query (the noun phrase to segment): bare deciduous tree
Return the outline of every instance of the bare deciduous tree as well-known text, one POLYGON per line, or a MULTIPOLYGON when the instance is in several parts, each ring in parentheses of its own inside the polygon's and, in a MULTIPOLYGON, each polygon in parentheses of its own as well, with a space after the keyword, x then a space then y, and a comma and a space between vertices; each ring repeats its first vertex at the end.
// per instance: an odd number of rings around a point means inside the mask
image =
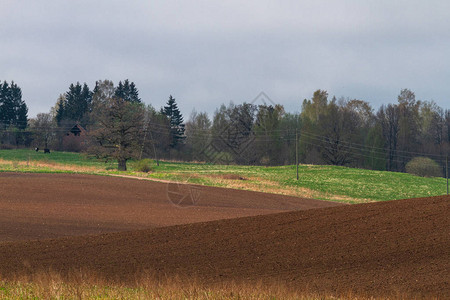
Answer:
POLYGON ((145 109, 142 103, 134 103, 115 97, 113 97, 99 103, 97 108, 93 113, 94 117, 91 119, 96 120, 96 122, 90 133, 91 139, 91 145, 87 151, 99 157, 108 158, 115 158, 118 162, 118 169, 123 172, 127 169, 126 164, 129 159, 139 156, 140 150, 142 145, 144 114, 145 109))

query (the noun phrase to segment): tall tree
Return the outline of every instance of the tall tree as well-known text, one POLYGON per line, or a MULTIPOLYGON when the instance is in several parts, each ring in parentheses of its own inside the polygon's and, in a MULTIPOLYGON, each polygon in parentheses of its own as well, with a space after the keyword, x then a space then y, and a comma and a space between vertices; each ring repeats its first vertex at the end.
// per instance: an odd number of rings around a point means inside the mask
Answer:
POLYGON ((10 85, 5 81, 2 83, 4 84, 0 83, 0 124, 3 124, 3 128, 14 127, 22 130, 27 127, 27 120, 28 108, 26 104, 22 99, 22 93, 21 89, 17 84, 12 81, 10 85))
POLYGON ((311 100, 304 99, 302 106, 302 118, 307 118, 314 123, 318 123, 320 115, 323 115, 324 110, 325 111, 328 104, 328 92, 320 89, 315 91, 311 100))
POLYGON ((207 159, 204 155, 204 151, 211 142, 211 129, 212 123, 208 116, 205 112, 198 112, 194 110, 191 114, 189 121, 186 124, 186 143, 188 147, 192 154, 194 160, 199 160, 204 161, 207 159))
POLYGON ((85 82, 82 86, 78 81, 77 84, 71 84, 68 91, 64 94, 64 100, 59 101, 59 109, 57 112, 56 119, 59 120, 59 125, 64 120, 72 122, 78 122, 83 125, 85 125, 86 121, 84 117, 89 111, 90 106, 92 98, 92 93, 85 82))
POLYGON ((296 141, 296 134, 301 133, 302 129, 301 117, 299 113, 284 113, 280 121, 279 129, 280 131, 280 139, 282 142, 282 149, 279 155, 282 159, 282 163, 287 164, 294 164, 296 161, 296 141))
POLYGON ((134 82, 131 82, 131 84, 127 78, 124 82, 120 81, 115 91, 115 95, 116 97, 121 98, 127 101, 135 103, 141 103, 141 99, 139 98, 139 94, 134 82))
POLYGON ((323 163, 323 156, 318 149, 317 145, 318 143, 318 138, 321 134, 318 125, 322 117, 326 116, 328 104, 328 92, 320 89, 315 91, 311 100, 305 99, 302 104, 302 110, 300 116, 301 117, 302 129, 300 137, 300 157, 302 162, 307 163, 318 164, 323 163))
POLYGON ((112 81, 105 79, 107 80, 102 80, 96 81, 95 87, 94 88, 92 97, 91 108, 90 110, 93 111, 99 106, 106 101, 114 97, 116 93, 116 90, 112 81))
POLYGON ((376 122, 369 130, 366 137, 364 139, 364 143, 366 151, 364 153, 364 163, 362 166, 369 169, 382 171, 386 170, 386 163, 385 146, 385 142, 383 138, 383 130, 381 122, 376 122))
POLYGON ((171 141, 170 146, 173 148, 177 148, 184 143, 185 136, 184 131, 185 133, 185 125, 183 122, 183 117, 176 103, 176 100, 170 95, 166 105, 160 111, 169 119, 171 136, 171 141))
POLYGON ((344 100, 339 103, 334 99, 328 104, 326 114, 320 117, 318 125, 321 136, 319 146, 319 150, 325 162, 334 165, 346 165, 355 161, 355 154, 351 145, 355 142, 355 137, 357 137, 358 124, 358 119, 355 112, 346 108, 346 104, 344 100))
POLYGON ((165 158, 170 159, 170 147, 171 139, 170 124, 168 119, 162 112, 157 110, 153 106, 149 105, 146 110, 144 141, 145 139, 144 148, 144 152, 147 157, 152 157, 157 160, 160 158, 165 158))
POLYGON ((431 102, 425 101, 422 105, 420 109, 420 143, 423 147, 419 151, 435 156, 445 156, 446 152, 445 151, 445 114, 444 110, 431 100, 431 102))
POLYGON ((60 126, 62 122, 65 117, 66 97, 62 94, 60 94, 54 108, 55 114, 55 116, 54 117, 57 125, 60 126))
POLYGON ((39 113, 35 118, 30 120, 30 129, 32 130, 34 137, 34 142, 37 147, 41 147, 48 148, 55 136, 55 132, 54 130, 55 126, 54 121, 55 121, 49 113, 39 113))
POLYGON ((420 120, 419 113, 421 105, 421 101, 416 101, 415 94, 411 91, 407 89, 402 89, 398 97, 399 120, 398 143, 398 150, 401 155, 399 157, 399 171, 405 171, 406 163, 414 157, 410 153, 417 149, 419 144, 420 126, 420 120))
POLYGON ((385 141, 385 147, 387 154, 387 171, 397 171, 397 162, 398 158, 397 153, 398 142, 399 124, 399 109, 397 105, 393 104, 390 104, 386 106, 381 106, 377 114, 377 118, 381 125, 382 129, 383 136, 385 141))
MULTIPOLYGON (((374 168, 375 159, 370 159, 370 164, 367 156, 375 157, 374 148, 378 146, 383 148, 384 144, 379 144, 381 139, 379 135, 382 131, 373 130, 375 125, 376 119, 373 113, 373 109, 368 102, 362 100, 352 99, 354 100, 345 101, 342 108, 351 120, 346 121, 351 124, 351 132, 349 136, 349 141, 354 145, 350 148, 354 158, 353 165, 356 166, 364 166, 368 163, 369 168, 374 168), (371 149, 371 153, 367 153, 367 147, 366 142, 370 144, 371 149), (375 140, 366 140, 370 132, 375 140)), ((376 162, 379 163, 379 158, 376 162)))
POLYGON ((239 164, 253 164, 258 161, 254 154, 252 146, 254 139, 254 134, 253 127, 257 108, 254 104, 246 103, 235 105, 231 102, 227 108, 224 104, 216 111, 213 119, 212 134, 213 143, 212 147, 217 154, 210 155, 212 159, 217 161, 218 156, 222 162, 228 162, 233 161, 239 164))
POLYGON ((88 148, 88 152, 102 158, 113 158, 118 160, 118 169, 124 172, 127 168, 126 164, 129 159, 138 157, 142 148, 143 138, 144 106, 140 103, 133 103, 117 97, 112 97, 101 103, 98 110, 94 111, 96 123, 91 129, 92 145, 88 148))
POLYGON ((280 164, 283 160, 283 158, 280 154, 282 146, 280 138, 281 133, 279 130, 280 123, 284 113, 284 108, 280 105, 270 106, 264 105, 259 105, 254 128, 256 147, 255 151, 262 163, 272 165, 280 164))

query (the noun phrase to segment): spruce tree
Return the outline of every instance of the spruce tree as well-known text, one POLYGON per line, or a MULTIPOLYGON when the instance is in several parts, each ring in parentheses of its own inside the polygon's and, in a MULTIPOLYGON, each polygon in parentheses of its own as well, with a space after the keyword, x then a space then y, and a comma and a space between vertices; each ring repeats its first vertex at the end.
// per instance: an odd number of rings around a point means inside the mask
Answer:
POLYGON ((6 128, 9 126, 10 116, 10 110, 9 112, 10 104, 10 96, 9 85, 5 80, 2 85, 0 82, 0 124, 2 124, 2 128, 6 128))
POLYGON ((134 82, 131 82, 131 84, 127 78, 123 83, 120 81, 115 91, 115 96, 129 102, 136 103, 140 103, 142 102, 140 98, 139 99, 139 94, 134 82))
POLYGON ((71 84, 69 88, 69 91, 65 93, 65 102, 63 108, 61 107, 63 111, 62 116, 57 116, 57 118, 60 118, 60 121, 64 119, 69 120, 75 122, 83 122, 83 118, 90 108, 90 104, 92 100, 92 93, 86 83, 83 84, 83 86, 77 81, 77 85, 71 84))
POLYGON ((162 108, 161 111, 169 120, 170 124, 171 141, 170 146, 173 148, 175 148, 183 143, 185 138, 184 131, 185 133, 185 124, 183 124, 183 117, 177 106, 175 99, 170 95, 167 105, 162 108))
POLYGON ((25 129, 27 126, 27 117, 28 109, 25 103, 22 99, 22 95, 21 88, 16 84, 12 81, 10 86, 5 80, 2 85, 0 82, 0 122, 3 126, 1 127, 6 128, 10 126, 13 126, 19 129, 25 129))
POLYGON ((56 106, 56 113, 55 117, 57 125, 60 126, 62 121, 65 117, 65 113, 66 101, 65 96, 61 94, 58 99, 56 106))

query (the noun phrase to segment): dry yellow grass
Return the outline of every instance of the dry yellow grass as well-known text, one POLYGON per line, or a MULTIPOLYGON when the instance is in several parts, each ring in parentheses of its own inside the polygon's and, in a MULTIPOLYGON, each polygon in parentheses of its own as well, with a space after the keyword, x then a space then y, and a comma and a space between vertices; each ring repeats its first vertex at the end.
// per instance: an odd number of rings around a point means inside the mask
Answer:
POLYGON ((106 170, 98 167, 86 166, 81 166, 65 164, 48 161, 37 161, 33 160, 27 161, 15 161, 0 159, 0 168, 15 170, 19 170, 20 169, 26 171, 40 170, 45 169, 51 171, 81 172, 82 173, 94 173, 100 171, 106 170))
POLYGON ((186 176, 206 179, 213 185, 225 186, 229 188, 256 191, 275 194, 282 194, 282 195, 316 199, 325 198, 332 200, 357 203, 363 203, 374 202, 368 199, 358 199, 347 196, 325 194, 321 192, 302 187, 289 187, 281 186, 279 182, 273 181, 258 177, 246 177, 245 180, 233 179, 224 178, 216 175, 203 174, 194 175, 190 174, 186 176))
POLYGON ((134 285, 130 286, 109 284, 98 280, 95 276, 78 275, 73 277, 70 281, 63 280, 57 273, 37 274, 31 278, 23 278, 12 281, 0 280, 0 299, 206 299, 298 299, 302 300, 317 299, 329 300, 344 299, 356 300, 389 299, 409 299, 400 295, 396 295, 386 298, 379 298, 367 296, 359 296, 350 292, 344 295, 320 294, 308 291, 299 292, 294 290, 283 283, 273 284, 274 285, 252 284, 220 283, 213 286, 205 286, 195 281, 189 282, 175 278, 169 279, 162 283, 153 281, 150 277, 141 279, 134 285))

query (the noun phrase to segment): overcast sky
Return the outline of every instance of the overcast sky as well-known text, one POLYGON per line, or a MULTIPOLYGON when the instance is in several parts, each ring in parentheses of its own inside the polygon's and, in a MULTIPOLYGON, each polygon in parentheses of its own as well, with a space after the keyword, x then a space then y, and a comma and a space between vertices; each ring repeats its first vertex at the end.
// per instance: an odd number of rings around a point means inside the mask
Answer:
POLYGON ((14 81, 21 87, 31 118, 40 112, 48 112, 60 94, 66 92, 71 83, 86 83, 93 89, 96 80, 110 79, 116 83, 127 78, 136 83, 143 101, 158 108, 165 104, 170 94, 175 97, 186 120, 194 108, 212 114, 221 103, 252 101, 262 90, 275 102, 284 105, 289 112, 299 111, 303 98, 310 98, 316 89, 325 89, 332 95, 365 100, 377 108, 382 104, 393 103, 402 88, 411 89, 419 100, 433 100, 443 108, 450 108, 450 1, 337 0, 333 1, 211 1, 74 0, 0 0, 0 80, 14 81))

